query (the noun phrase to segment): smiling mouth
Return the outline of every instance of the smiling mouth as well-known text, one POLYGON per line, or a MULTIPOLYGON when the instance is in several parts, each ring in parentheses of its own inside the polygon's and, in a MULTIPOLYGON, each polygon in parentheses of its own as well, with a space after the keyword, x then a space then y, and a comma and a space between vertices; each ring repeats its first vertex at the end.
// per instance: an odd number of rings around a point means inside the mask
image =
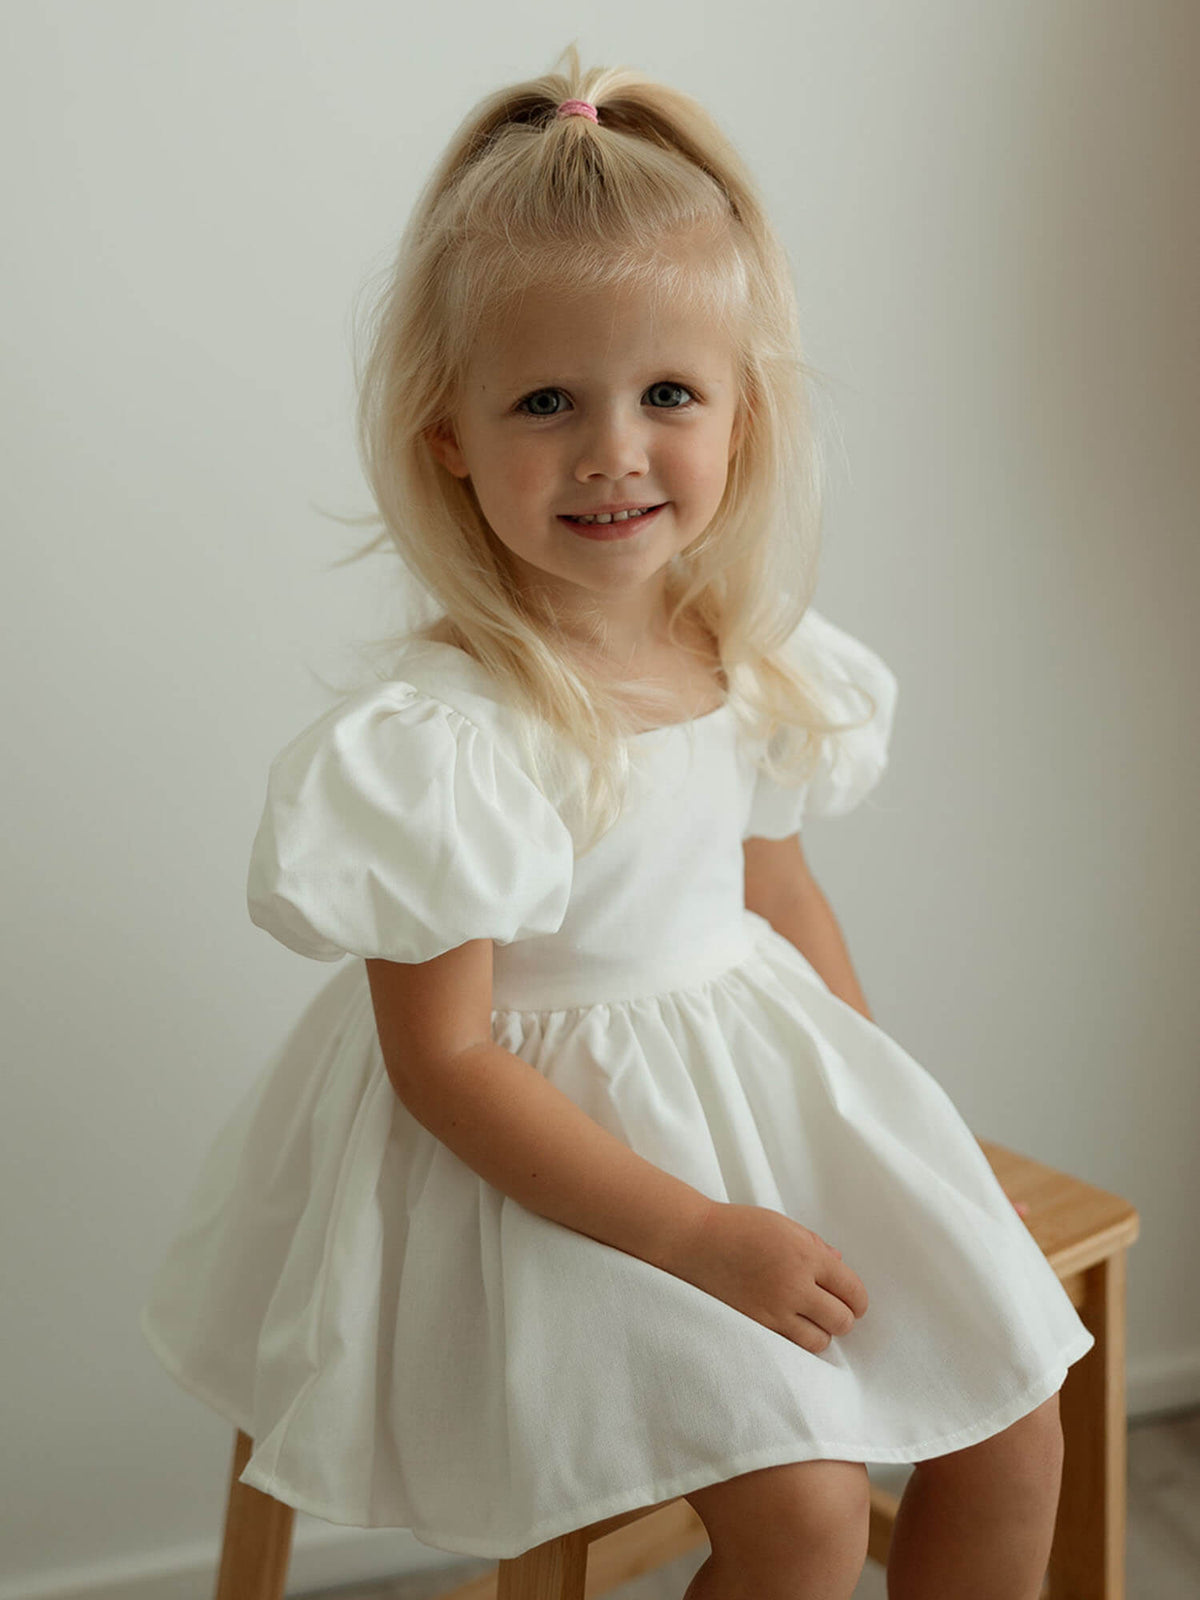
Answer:
POLYGON ((646 506, 646 509, 633 512, 614 512, 585 520, 581 517, 571 517, 563 512, 557 520, 592 539, 619 539, 638 530, 643 522, 652 522, 667 503, 663 501, 657 506, 646 506))

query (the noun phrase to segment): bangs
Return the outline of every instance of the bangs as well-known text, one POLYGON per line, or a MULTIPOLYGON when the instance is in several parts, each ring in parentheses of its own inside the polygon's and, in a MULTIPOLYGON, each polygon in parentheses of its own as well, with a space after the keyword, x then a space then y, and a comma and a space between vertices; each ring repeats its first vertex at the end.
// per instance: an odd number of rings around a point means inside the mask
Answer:
POLYGON ((699 314, 710 326, 720 329, 737 349, 743 349, 748 332, 749 274, 728 228, 714 238, 677 241, 662 236, 572 240, 523 240, 512 237, 472 241, 471 251, 460 254, 446 280, 447 315, 444 327, 455 330, 452 364, 460 376, 480 333, 514 317, 528 295, 547 293, 566 299, 608 291, 646 299, 653 315, 665 311, 699 314))

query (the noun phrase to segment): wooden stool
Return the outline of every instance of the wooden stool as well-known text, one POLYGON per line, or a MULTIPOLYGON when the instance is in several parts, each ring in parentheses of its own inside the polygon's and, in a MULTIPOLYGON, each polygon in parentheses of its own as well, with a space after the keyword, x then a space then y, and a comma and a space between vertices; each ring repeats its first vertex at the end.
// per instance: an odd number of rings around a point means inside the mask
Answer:
MULTIPOLYGON (((1065 1453, 1055 1536, 1045 1593, 1052 1600, 1125 1600, 1126 1405, 1125 1400, 1126 1251, 1138 1238, 1139 1214, 1126 1200, 982 1139, 980 1144, 1006 1194, 1029 1207, 1023 1218, 1097 1343, 1088 1354, 1069 1368, 1060 1401, 1065 1453)), ((703 1524, 686 1499, 679 1498, 626 1512, 552 1539, 498 1565, 498 1571, 455 1588, 443 1600, 586 1600, 599 1596, 708 1542, 703 1524)), ((251 1452, 251 1440, 237 1432, 216 1600, 283 1600, 294 1510, 238 1480, 251 1452)), ((872 1484, 868 1558, 885 1565, 899 1498, 872 1484)))

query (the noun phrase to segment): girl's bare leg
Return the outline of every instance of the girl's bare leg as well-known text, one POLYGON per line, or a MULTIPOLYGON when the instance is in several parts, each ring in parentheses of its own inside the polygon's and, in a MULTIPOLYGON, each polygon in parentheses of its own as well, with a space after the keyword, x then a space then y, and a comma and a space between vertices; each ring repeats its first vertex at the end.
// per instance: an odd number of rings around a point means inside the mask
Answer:
POLYGON ((1057 1394, 1002 1432, 971 1447, 916 1464, 903 1494, 892 1537, 887 1570, 887 1595, 894 1600, 1037 1600, 1049 1561, 1061 1482, 1063 1444, 1057 1394))
POLYGON ((713 1553, 696 1573, 682 1600, 850 1600, 865 1564, 869 1521, 869 1481, 864 1464, 837 1460, 815 1460, 756 1470, 690 1493, 686 1497, 704 1521, 713 1553))

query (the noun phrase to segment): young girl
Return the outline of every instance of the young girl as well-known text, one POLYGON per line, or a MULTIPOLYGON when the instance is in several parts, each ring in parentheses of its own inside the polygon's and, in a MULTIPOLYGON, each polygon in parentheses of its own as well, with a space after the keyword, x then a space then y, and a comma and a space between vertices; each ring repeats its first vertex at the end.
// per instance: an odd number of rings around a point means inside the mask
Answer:
POLYGON ((296 953, 343 965, 317 996, 215 1141, 141 1319, 169 1373, 256 1441, 241 1481, 337 1524, 405 1527, 432 1547, 500 1559, 607 1516, 686 1494, 712 1538, 688 1597, 850 1596, 866 1557, 869 1462, 917 1463, 899 1512, 888 1583, 891 1597, 1034 1597, 1048 1558, 1061 1467, 1057 1390, 1094 1341, 938 1082, 871 1020, 832 912, 807 869, 798 834, 809 818, 845 814, 874 788, 886 764, 897 682, 877 655, 815 611, 816 479, 788 262, 737 154, 695 101, 629 70, 581 70, 572 46, 567 70, 494 93, 468 117, 422 195, 375 315, 359 405, 364 462, 386 531, 439 606, 435 622, 404 637, 384 675, 345 696, 283 747, 271 766, 247 883, 251 919, 296 953))

